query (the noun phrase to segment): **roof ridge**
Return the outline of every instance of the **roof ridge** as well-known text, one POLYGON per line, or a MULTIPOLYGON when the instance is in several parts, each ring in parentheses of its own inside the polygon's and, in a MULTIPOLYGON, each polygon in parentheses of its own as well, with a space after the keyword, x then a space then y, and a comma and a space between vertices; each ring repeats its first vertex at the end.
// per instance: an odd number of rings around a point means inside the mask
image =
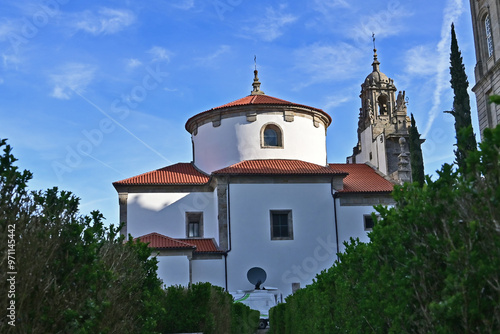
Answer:
POLYGON ((398 184, 395 181, 388 176, 386 175, 376 168, 376 166, 367 161, 364 164, 371 168, 375 171, 375 173, 382 177, 388 181, 394 184, 398 184))
POLYGON ((156 184, 174 184, 197 185, 207 184, 210 179, 210 175, 198 169, 193 162, 181 162, 166 166, 147 172, 143 173, 111 183, 116 187, 122 185, 133 185, 156 184))

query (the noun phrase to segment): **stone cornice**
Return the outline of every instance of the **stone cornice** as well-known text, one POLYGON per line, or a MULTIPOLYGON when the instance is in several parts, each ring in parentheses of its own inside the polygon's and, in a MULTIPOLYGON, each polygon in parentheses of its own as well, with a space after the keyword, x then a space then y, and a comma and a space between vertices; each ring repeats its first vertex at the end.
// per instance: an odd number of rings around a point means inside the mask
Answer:
POLYGON ((479 81, 475 83, 471 90, 475 93, 478 88, 479 87, 484 85, 487 80, 489 80, 492 75, 494 75, 495 72, 499 72, 500 70, 500 59, 498 59, 492 68, 489 69, 482 77, 479 81))
POLYGON ((190 118, 186 123, 185 127, 188 132, 192 134, 196 134, 197 128, 205 124, 212 122, 214 126, 219 126, 222 120, 225 119, 240 116, 247 116, 248 121, 255 121, 258 116, 263 114, 272 115, 282 115, 286 121, 294 120, 290 116, 304 117, 312 120, 315 126, 317 127, 319 122, 323 123, 325 129, 330 125, 331 120, 327 114, 318 109, 308 108, 304 106, 271 104, 267 105, 261 104, 254 104, 252 105, 231 106, 224 108, 219 108, 200 113, 190 118))

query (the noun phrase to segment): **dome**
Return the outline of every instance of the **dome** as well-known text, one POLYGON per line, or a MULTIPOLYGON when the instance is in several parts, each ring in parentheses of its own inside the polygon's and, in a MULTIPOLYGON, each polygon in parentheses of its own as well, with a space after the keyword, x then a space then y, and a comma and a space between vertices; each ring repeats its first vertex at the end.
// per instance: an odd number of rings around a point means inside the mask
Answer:
POLYGON ((381 72, 379 67, 380 63, 377 58, 376 48, 375 50, 374 48, 374 60, 372 64, 373 68, 373 72, 368 75, 365 80, 365 84, 368 85, 377 85, 382 83, 384 84, 388 84, 390 83, 390 79, 385 74, 381 72))
POLYGON ((373 84, 384 83, 388 84, 389 82, 389 78, 383 73, 379 70, 378 71, 374 71, 367 76, 364 83, 372 85, 373 84))
POLYGON ((185 128, 191 135, 193 146, 193 164, 200 170, 208 174, 236 163, 247 160, 265 159, 284 159, 301 160, 319 165, 326 165, 326 130, 331 123, 332 119, 327 113, 320 109, 287 101, 267 95, 260 89, 256 71, 255 73, 254 89, 250 95, 223 105, 200 113, 190 118, 186 123, 185 128))

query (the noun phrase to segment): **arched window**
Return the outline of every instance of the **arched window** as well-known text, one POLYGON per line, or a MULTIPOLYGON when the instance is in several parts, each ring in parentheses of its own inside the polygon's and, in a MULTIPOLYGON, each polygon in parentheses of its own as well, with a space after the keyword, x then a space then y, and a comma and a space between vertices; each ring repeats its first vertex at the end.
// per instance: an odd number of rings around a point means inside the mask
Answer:
POLYGON ((280 128, 275 124, 268 124, 264 125, 261 131, 261 146, 264 148, 282 148, 283 146, 282 132, 280 128))
POLYGON ((386 95, 380 95, 377 100, 378 100, 379 110, 379 115, 387 115, 388 110, 388 99, 386 95))
POLYGON ((492 36, 491 23, 489 14, 486 16, 484 20, 485 30, 486 44, 487 42, 488 57, 491 57, 493 54, 493 40, 492 36))

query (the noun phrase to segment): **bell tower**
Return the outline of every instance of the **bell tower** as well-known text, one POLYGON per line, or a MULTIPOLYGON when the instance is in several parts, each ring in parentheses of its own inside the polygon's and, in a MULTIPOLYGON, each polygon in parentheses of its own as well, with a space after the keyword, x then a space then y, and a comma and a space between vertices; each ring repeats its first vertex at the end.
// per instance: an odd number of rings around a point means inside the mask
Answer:
POLYGON ((399 158, 402 153, 408 152, 408 128, 410 124, 407 114, 407 103, 404 91, 399 91, 396 96, 397 90, 393 80, 380 71, 380 64, 378 60, 377 49, 374 48, 374 59, 372 65, 372 71, 361 85, 361 91, 360 95, 361 103, 358 125, 358 144, 354 147, 352 156, 347 158, 347 163, 370 163, 381 172, 397 181, 401 181, 397 171, 401 169, 399 158), (404 144, 400 146, 400 138, 405 138, 404 144))

